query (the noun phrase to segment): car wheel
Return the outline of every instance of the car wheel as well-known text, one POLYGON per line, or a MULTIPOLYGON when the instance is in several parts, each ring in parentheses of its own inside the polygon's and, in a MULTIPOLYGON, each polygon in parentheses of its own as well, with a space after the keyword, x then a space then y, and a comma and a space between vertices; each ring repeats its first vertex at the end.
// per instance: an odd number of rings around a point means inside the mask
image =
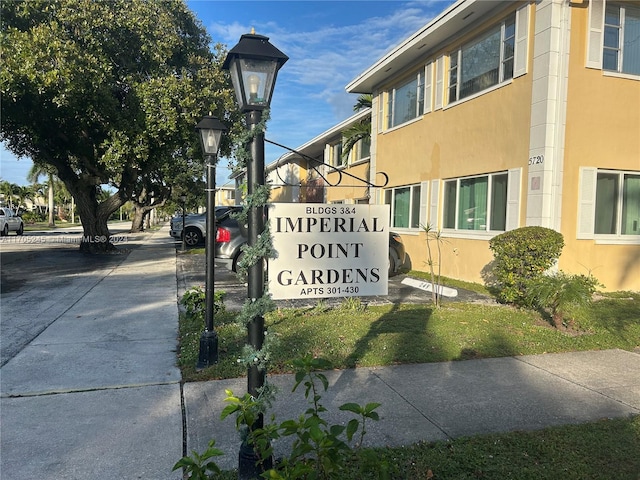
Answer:
POLYGON ((7 226, 6 223, 2 231, 3 232, 0 232, 2 236, 7 236, 9 232, 8 224, 7 226))
POLYGON ((390 252, 389 253, 389 259, 388 276, 391 277, 395 275, 396 275, 396 268, 397 270, 396 263, 397 263, 394 255, 390 252))
POLYGON ((23 224, 21 224, 16 232, 17 235, 22 235, 24 231, 24 227, 23 224))
POLYGON ((200 232, 196 229, 187 229, 185 233, 184 241, 187 246, 192 247, 197 245, 201 242, 202 238, 202 236, 200 232))
POLYGON ((242 250, 238 255, 233 262, 232 267, 232 271, 236 273, 238 272, 238 265, 243 258, 244 257, 244 253, 242 250))

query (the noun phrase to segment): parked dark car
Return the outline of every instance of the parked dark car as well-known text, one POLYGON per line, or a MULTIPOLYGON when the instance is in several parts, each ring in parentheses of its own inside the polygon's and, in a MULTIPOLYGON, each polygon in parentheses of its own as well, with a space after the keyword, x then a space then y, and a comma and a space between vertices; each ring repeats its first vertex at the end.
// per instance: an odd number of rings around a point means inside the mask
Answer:
MULTIPOLYGON (((206 236, 206 213, 200 213, 198 214, 189 214, 185 216, 185 244, 190 247, 196 246, 202 242, 206 236)), ((170 235, 176 239, 182 240, 183 229, 182 220, 182 215, 176 215, 171 219, 170 226, 170 235)), ((230 211, 238 209, 242 207, 228 206, 215 206, 215 213, 216 219, 218 219, 223 215, 230 211)))
POLYGON ((243 207, 235 207, 216 218, 217 225, 215 251, 215 257, 225 261, 226 267, 230 270, 237 271, 237 265, 242 256, 242 252, 241 247, 247 243, 248 235, 247 226, 240 224, 233 213, 240 211, 243 207))
POLYGON ((389 277, 398 274, 405 263, 406 259, 406 251, 400 235, 394 232, 390 232, 389 237, 389 277))

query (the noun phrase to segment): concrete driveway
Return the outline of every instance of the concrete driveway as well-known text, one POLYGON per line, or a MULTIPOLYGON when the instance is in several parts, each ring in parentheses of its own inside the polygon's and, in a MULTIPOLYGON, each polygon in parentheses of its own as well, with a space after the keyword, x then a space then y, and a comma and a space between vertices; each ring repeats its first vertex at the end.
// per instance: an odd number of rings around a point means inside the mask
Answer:
MULTIPOLYGON (((193 253, 194 250, 180 251, 180 244, 176 242, 177 254, 177 269, 179 297, 183 294, 186 289, 196 286, 205 286, 205 253, 193 253)), ((407 278, 407 274, 399 274, 389 279, 388 296, 361 297, 362 301, 370 305, 412 303, 431 303, 431 293, 402 283, 407 278)), ((215 283, 215 289, 225 292, 225 305, 228 310, 239 310, 247 297, 247 286, 239 282, 236 274, 230 271, 225 267, 223 262, 216 262, 214 273, 215 283)), ((473 302, 494 303, 492 298, 466 290, 458 289, 458 295, 454 298, 444 298, 442 302, 473 302)), ((309 307, 317 304, 318 299, 299 299, 295 300, 280 300, 276 302, 279 307, 309 307)), ((328 299, 327 304, 333 305, 342 302, 342 298, 328 299)))

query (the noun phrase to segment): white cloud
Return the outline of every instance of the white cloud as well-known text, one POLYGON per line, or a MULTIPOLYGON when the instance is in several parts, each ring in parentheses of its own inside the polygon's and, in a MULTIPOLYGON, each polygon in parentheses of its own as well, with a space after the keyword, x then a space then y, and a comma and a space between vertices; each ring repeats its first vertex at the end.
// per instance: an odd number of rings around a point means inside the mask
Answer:
MULTIPOLYGON (((447 7, 452 1, 434 0, 402 1, 308 2, 309 8, 303 8, 305 2, 288 2, 268 1, 259 3, 273 8, 273 12, 263 19, 257 18, 252 9, 256 2, 230 1, 214 1, 202 2, 191 0, 191 8, 201 11, 200 16, 214 42, 226 44, 229 49, 236 44, 240 37, 255 28, 256 32, 269 37, 271 42, 290 57, 279 75, 272 107, 272 118, 268 126, 267 137, 295 148, 352 115, 357 96, 346 92, 345 86, 385 54, 447 7), (230 21, 211 21, 207 18, 223 18, 227 15, 236 17, 230 21), (373 14, 381 11, 389 14, 373 14)), ((285 152, 267 147, 267 163, 285 152)), ((6 157, 3 153, 3 176, 14 169, 16 164, 5 162, 6 157)), ((27 166, 20 162, 19 167, 27 166)))

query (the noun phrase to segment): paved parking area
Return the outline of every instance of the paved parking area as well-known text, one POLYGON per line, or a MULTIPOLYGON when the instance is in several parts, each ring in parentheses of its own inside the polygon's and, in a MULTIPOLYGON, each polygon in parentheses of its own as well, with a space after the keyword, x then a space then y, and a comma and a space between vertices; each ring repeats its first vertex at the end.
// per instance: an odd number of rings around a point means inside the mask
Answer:
MULTIPOLYGON (((361 297, 362 301, 372 305, 396 303, 431 303, 431 293, 402 283, 407 276, 403 273, 389 278, 388 291, 388 296, 361 297)), ((182 295, 186 289, 199 285, 204 287, 205 281, 205 270, 206 266, 204 253, 182 252, 177 244, 178 294, 182 295)), ((225 292, 225 305, 228 310, 239 310, 242 306, 247 297, 247 285, 239 282, 236 274, 228 270, 222 262, 216 262, 214 272, 215 288, 225 292)), ((458 296, 454 298, 444 298, 442 302, 456 302, 454 301, 494 303, 492 298, 469 291, 458 289, 458 296)), ((275 303, 282 307, 310 307, 317 304, 318 299, 297 299, 295 300, 280 300, 275 303)), ((329 305, 342 303, 343 298, 333 298, 326 301, 329 305)))

